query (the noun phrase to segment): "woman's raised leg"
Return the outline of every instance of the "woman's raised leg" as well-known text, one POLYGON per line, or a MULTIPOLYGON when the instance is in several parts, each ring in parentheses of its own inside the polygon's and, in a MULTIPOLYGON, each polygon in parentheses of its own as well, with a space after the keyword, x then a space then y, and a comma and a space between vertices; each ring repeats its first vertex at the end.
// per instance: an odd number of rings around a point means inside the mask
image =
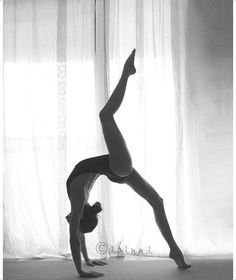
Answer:
POLYGON ((132 169, 132 161, 127 147, 124 139, 114 119, 114 114, 119 108, 123 100, 126 88, 127 83, 129 76, 136 72, 134 65, 135 51, 137 50, 134 49, 126 61, 123 70, 121 77, 115 89, 107 102, 104 107, 100 112, 99 116, 101 121, 103 132, 105 140, 109 153, 109 162, 111 170, 117 175, 122 177, 126 176, 131 173, 132 169))
POLYGON ((155 190, 152 186, 149 185, 147 181, 143 179, 134 168, 131 174, 125 178, 125 182, 137 193, 142 197, 150 204, 153 209, 155 217, 156 222, 164 238, 169 245, 170 251, 169 257, 174 260, 179 267, 183 269, 189 268, 191 265, 186 264, 182 253, 180 249, 176 243, 173 237, 165 212, 164 207, 163 200, 155 190))

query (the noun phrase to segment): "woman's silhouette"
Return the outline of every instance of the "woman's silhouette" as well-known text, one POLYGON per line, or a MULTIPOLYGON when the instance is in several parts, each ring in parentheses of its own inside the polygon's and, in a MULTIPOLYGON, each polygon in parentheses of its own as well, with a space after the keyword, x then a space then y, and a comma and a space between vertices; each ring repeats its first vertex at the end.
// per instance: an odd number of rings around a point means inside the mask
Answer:
MULTIPOLYGON (((91 206, 87 203, 92 186, 99 175, 106 175, 111 181, 119 183, 125 183, 130 186, 133 190, 147 201, 153 209, 156 222, 164 238, 168 244, 170 249, 169 257, 175 261, 180 268, 185 269, 191 267, 184 260, 183 254, 173 238, 165 213, 163 200, 155 190, 133 167, 131 158, 124 139, 113 117, 115 113, 119 108, 122 102, 124 96, 127 83, 129 77, 136 72, 134 61, 136 49, 134 49, 126 61, 123 70, 121 77, 114 91, 108 101, 100 112, 99 116, 101 121, 104 136, 109 154, 83 160, 77 164, 67 180, 67 189, 71 204, 71 213, 66 217, 70 225, 70 243, 72 255, 76 268, 80 276, 85 277, 100 277, 104 274, 92 271, 86 273, 81 266, 81 258, 80 254, 82 253, 88 265, 103 265, 107 263, 99 261, 93 261, 89 260, 86 249, 84 233, 87 232, 81 222, 84 218, 84 209, 91 206)), ((92 226, 89 227, 90 231, 97 225, 93 218, 92 226)), ((99 202, 98 205, 98 210, 95 214, 101 210, 99 202)))

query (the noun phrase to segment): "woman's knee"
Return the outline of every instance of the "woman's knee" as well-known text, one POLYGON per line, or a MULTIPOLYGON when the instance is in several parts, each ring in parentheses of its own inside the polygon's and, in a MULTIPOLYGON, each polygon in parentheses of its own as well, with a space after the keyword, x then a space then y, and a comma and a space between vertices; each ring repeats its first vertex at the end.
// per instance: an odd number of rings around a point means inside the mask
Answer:
POLYGON ((153 208, 155 209, 158 208, 158 210, 163 208, 164 202, 162 198, 156 193, 157 194, 155 194, 150 198, 148 202, 149 202, 149 203, 152 207, 153 208))
POLYGON ((113 113, 112 115, 108 110, 103 108, 99 113, 99 117, 101 122, 104 123, 104 122, 109 120, 113 117, 113 113))
POLYGON ((133 169, 132 164, 131 164, 127 162, 124 164, 119 164, 117 161, 113 162, 111 160, 110 164, 110 167, 113 173, 114 173, 120 177, 125 177, 129 176, 132 173, 133 169))
POLYGON ((105 118, 106 118, 106 112, 104 112, 103 108, 99 113, 99 117, 101 121, 105 118))

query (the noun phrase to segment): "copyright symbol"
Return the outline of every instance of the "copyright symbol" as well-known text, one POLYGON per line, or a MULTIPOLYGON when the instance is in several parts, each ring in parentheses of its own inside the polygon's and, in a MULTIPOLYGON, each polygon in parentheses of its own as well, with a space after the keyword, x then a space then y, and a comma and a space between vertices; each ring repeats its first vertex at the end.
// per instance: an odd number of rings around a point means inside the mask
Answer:
POLYGON ((97 243, 96 247, 96 251, 100 254, 105 254, 107 252, 108 248, 107 244, 104 242, 101 242, 97 243))

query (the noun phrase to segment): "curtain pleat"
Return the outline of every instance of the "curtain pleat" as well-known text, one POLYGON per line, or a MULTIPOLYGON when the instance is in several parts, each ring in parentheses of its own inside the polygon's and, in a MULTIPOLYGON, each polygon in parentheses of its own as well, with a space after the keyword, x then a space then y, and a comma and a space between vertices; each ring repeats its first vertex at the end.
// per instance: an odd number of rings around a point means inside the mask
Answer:
POLYGON ((185 74, 184 71, 185 46, 183 43, 185 39, 185 29, 184 18, 181 17, 181 12, 182 10, 182 15, 186 13, 185 1, 182 2, 178 1, 171 1, 171 44, 173 67, 173 74, 175 85, 175 102, 176 106, 175 108, 176 112, 175 116, 176 118, 176 147, 177 145, 176 154, 176 191, 178 194, 176 197, 176 223, 178 228, 177 233, 178 239, 182 246, 184 245, 184 240, 186 240, 188 235, 186 229, 186 212, 185 199, 183 187, 185 186, 184 182, 184 164, 185 148, 184 144, 185 140, 184 125, 184 104, 183 100, 184 86, 183 75, 185 74))
POLYGON ((192 1, 172 1, 171 5, 172 53, 175 82, 177 142, 176 150, 177 154, 177 179, 176 183, 177 199, 176 215, 177 229, 177 236, 187 254, 198 255, 230 255, 232 251, 232 148, 231 142, 232 138, 231 122, 232 110, 231 106, 232 82, 231 61, 232 55, 231 28, 232 19, 230 11, 232 6, 229 2, 223 6, 218 3, 211 3, 192 1), (227 115, 221 108, 227 108, 227 115), (220 65, 220 69, 215 65, 220 65), (225 180, 227 176, 227 184, 225 180))
POLYGON ((66 123, 67 109, 66 102, 67 96, 66 83, 67 71, 66 73, 67 57, 66 53, 67 51, 66 47, 67 39, 66 41, 67 19, 67 6, 66 1, 60 0, 57 3, 57 40, 56 45, 57 59, 56 63, 57 67, 57 76, 58 98, 58 179, 59 199, 58 197, 60 203, 58 208, 59 210, 59 226, 61 234, 59 234, 59 255, 65 255, 68 251, 68 228, 67 223, 65 219, 66 208, 67 204, 66 203, 67 199, 65 196, 65 183, 67 178, 66 175, 67 154, 66 143, 66 123))

